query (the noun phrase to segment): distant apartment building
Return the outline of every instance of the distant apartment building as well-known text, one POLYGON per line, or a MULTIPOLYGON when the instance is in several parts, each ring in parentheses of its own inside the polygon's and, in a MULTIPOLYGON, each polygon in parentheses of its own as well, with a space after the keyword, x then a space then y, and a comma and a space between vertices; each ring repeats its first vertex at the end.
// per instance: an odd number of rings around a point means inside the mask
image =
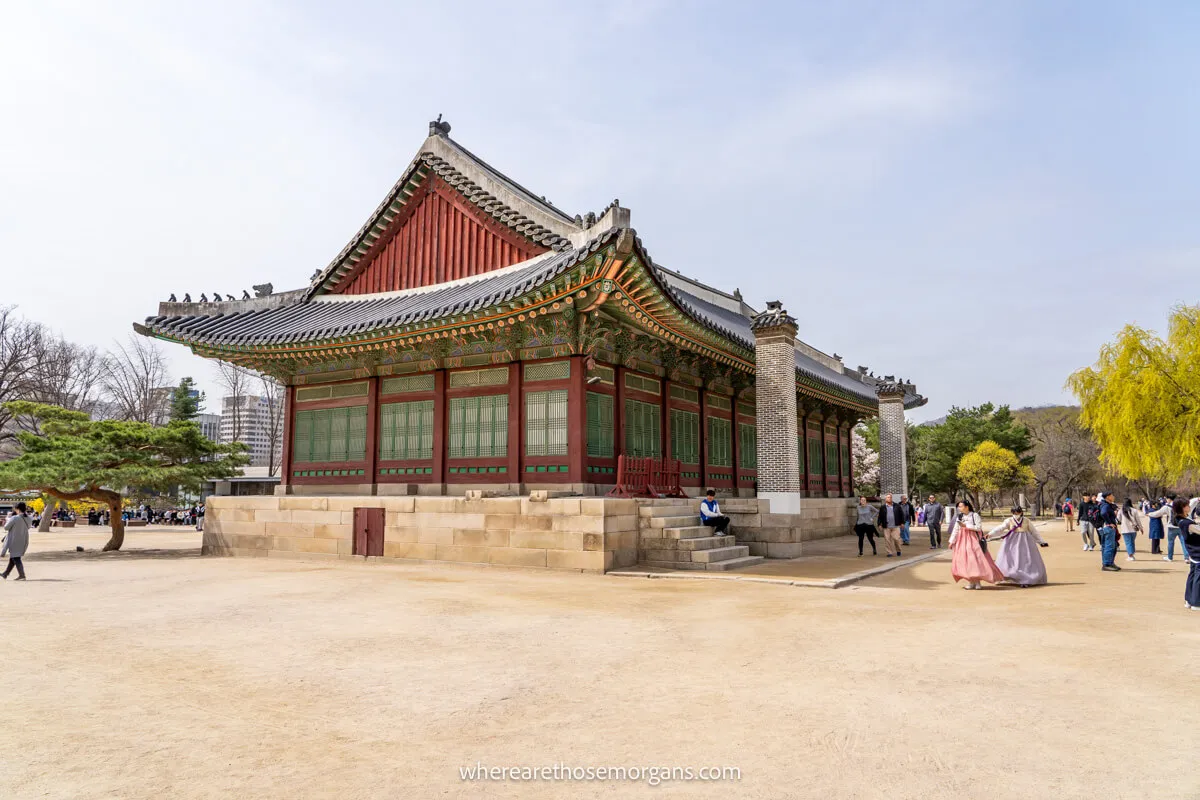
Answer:
POLYGON ((208 439, 214 442, 221 442, 221 424, 222 418, 221 414, 201 413, 197 415, 195 422, 200 426, 203 435, 208 439))
POLYGON ((260 467, 274 466, 278 470, 282 457, 282 422, 276 422, 280 430, 272 437, 270 404, 266 398, 254 395, 247 395, 238 397, 223 397, 220 419, 220 443, 240 441, 250 449, 251 466, 260 467), (271 460, 272 438, 274 442, 275 457, 271 460))

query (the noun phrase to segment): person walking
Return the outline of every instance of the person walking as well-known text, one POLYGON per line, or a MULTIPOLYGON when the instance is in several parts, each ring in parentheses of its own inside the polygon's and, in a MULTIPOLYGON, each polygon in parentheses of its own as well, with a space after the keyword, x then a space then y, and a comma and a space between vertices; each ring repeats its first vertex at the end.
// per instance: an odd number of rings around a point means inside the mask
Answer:
POLYGON ((26 577, 22 560, 28 547, 30 523, 26 513, 28 508, 24 502, 18 502, 15 507, 15 513, 11 514, 4 525, 5 535, 3 541, 3 547, 0 551, 0 557, 7 555, 9 559, 7 567, 0 575, 3 579, 7 579, 15 566, 18 574, 17 580, 24 581, 26 577))
POLYGON ((1093 521, 1093 513, 1097 507, 1090 494, 1084 493, 1078 508, 1078 520, 1084 551, 1094 550, 1096 542, 1096 527, 1093 521))
POLYGON ((907 546, 911 544, 910 533, 910 526, 914 518, 914 510, 906 495, 902 495, 899 504, 904 513, 904 521, 901 527, 901 540, 903 545, 907 546))
POLYGON ((888 493, 879 509, 877 517, 877 524, 884 532, 885 546, 887 550, 887 557, 901 556, 901 528, 905 522, 903 509, 900 505, 893 502, 893 495, 888 493))
POLYGON ((858 502, 856 523, 854 529, 858 539, 858 556, 863 557, 864 538, 868 540, 874 555, 878 556, 875 538, 876 534, 875 521, 877 517, 877 510, 868 504, 866 496, 860 496, 858 502))
POLYGON ((1061 511, 1066 523, 1068 533, 1074 530, 1074 507, 1071 498, 1067 497, 1062 506, 1061 511))
POLYGON ((925 523, 928 529, 930 541, 930 549, 940 549, 942 545, 942 536, 941 529, 944 516, 944 507, 937 501, 936 496, 931 494, 923 509, 925 523))
POLYGON ((705 497, 700 506, 700 514, 704 525, 714 528, 714 535, 724 536, 729 535, 728 530, 731 521, 729 517, 722 515, 719 505, 715 498, 715 490, 708 489, 705 497))
POLYGON ((1173 505, 1173 512, 1180 530, 1184 549, 1183 555, 1190 565, 1189 573, 1185 586, 1185 606, 1191 610, 1200 610, 1200 522, 1188 516, 1188 501, 1179 498, 1173 505))
POLYGON ((1045 564, 1037 548, 1049 546, 1036 530, 1031 520, 1024 516, 1023 509, 1019 504, 1011 508, 1011 516, 988 533, 988 540, 1003 540, 1001 553, 995 560, 996 565, 1006 579, 1024 588, 1029 586, 1046 584, 1048 580, 1045 564))
POLYGON ((1092 510, 1092 518, 1099 529, 1102 557, 1102 569, 1106 571, 1121 571, 1115 564, 1115 555, 1117 547, 1118 511, 1113 493, 1108 492, 1097 495, 1100 500, 1100 505, 1092 510))
POLYGON ((980 544, 984 536, 981 519, 968 501, 964 500, 958 504, 955 522, 950 536, 949 543, 952 554, 951 572, 955 582, 966 580, 965 589, 981 589, 981 582, 998 583, 1004 580, 1004 576, 988 553, 980 544))
POLYGON ((1127 554, 1126 561, 1135 561, 1135 540, 1138 533, 1144 532, 1138 513, 1133 507, 1131 499, 1126 498, 1118 513, 1118 522, 1119 530, 1124 541, 1127 554))

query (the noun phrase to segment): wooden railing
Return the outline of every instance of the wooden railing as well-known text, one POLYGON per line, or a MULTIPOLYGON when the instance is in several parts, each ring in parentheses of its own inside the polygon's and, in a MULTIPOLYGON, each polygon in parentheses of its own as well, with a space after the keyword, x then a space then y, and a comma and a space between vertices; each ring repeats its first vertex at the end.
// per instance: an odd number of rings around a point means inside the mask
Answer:
POLYGON ((618 458, 616 485, 607 495, 615 497, 687 497, 681 486, 681 464, 680 460, 649 457, 636 458, 622 455, 618 458))

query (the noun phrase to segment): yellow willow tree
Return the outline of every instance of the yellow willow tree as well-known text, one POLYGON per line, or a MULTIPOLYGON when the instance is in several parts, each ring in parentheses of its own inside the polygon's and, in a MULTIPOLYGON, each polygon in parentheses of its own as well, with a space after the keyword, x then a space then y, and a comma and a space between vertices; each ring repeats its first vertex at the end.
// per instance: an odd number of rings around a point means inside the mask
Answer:
POLYGON ((1067 384, 1081 402, 1080 422, 1090 430, 1100 448, 1100 459, 1110 470, 1136 480, 1148 477, 1171 484, 1200 467, 1200 306, 1176 306, 1171 313, 1166 340, 1137 326, 1127 324, 1114 341, 1102 347, 1096 364, 1071 374, 1067 384))

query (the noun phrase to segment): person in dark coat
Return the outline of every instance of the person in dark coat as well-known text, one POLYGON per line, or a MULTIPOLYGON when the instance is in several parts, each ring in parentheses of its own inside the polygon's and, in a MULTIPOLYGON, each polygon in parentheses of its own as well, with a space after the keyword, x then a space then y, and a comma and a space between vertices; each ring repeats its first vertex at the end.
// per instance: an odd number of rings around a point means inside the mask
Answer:
POLYGON ((1176 518, 1174 524, 1180 529, 1183 541, 1183 554, 1189 563, 1190 568, 1185 587, 1185 604, 1188 609, 1200 611, 1200 522, 1188 517, 1188 501, 1178 498, 1172 505, 1172 515, 1176 518))
POLYGON ((887 557, 901 556, 901 529, 907 522, 902 505, 893 502, 893 495, 888 492, 878 510, 877 523, 878 528, 883 530, 885 546, 887 550, 887 557))
POLYGON ((944 507, 937 501, 935 495, 930 495, 927 504, 923 507, 925 522, 929 532, 931 549, 940 549, 942 541, 941 529, 944 517, 944 507))

